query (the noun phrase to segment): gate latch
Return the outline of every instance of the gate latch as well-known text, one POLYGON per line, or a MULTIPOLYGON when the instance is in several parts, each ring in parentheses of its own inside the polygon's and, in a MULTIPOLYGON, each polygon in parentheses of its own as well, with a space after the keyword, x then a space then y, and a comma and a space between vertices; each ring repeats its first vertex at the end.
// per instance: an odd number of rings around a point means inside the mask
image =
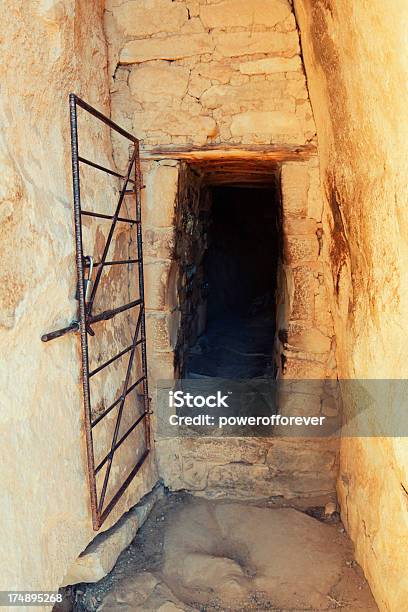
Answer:
POLYGON ((88 260, 89 264, 88 272, 88 276, 85 280, 85 285, 84 289, 85 297, 85 302, 89 302, 89 300, 92 288, 93 283, 92 280, 92 276, 94 264, 94 260, 92 256, 86 256, 84 260, 88 260))

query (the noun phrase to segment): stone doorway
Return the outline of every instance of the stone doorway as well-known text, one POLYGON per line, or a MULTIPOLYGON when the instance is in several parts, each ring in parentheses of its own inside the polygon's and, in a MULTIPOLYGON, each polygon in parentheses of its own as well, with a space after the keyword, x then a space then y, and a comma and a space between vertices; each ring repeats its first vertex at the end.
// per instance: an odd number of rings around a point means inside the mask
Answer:
POLYGON ((174 222, 175 234, 174 266, 177 270, 172 279, 177 283, 176 300, 180 315, 177 344, 175 351, 176 376, 192 378, 197 377, 247 378, 277 375, 273 348, 276 331, 278 270, 281 264, 282 240, 280 174, 279 165, 270 161, 236 159, 218 160, 214 158, 180 163, 176 212, 174 222))
POLYGON ((276 315, 276 288, 279 251, 279 195, 275 187, 241 187, 234 185, 212 188, 210 192, 211 202, 208 222, 207 243, 202 262, 203 278, 200 331, 202 332, 188 352, 186 367, 186 377, 213 376, 224 378, 252 378, 262 376, 274 376, 273 351, 276 315))

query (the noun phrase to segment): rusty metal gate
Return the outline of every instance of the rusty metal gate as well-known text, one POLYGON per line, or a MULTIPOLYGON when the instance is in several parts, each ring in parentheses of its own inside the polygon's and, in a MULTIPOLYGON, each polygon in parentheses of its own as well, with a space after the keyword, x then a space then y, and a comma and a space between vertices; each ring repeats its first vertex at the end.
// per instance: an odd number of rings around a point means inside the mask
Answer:
POLYGON ((78 317, 66 327, 43 335, 42 341, 47 342, 70 332, 79 331, 81 347, 81 367, 87 459, 93 526, 97 531, 141 467, 150 450, 150 419, 146 351, 141 212, 141 178, 139 152, 139 140, 75 95, 69 96, 73 187, 73 203, 76 250, 78 317), (89 114, 129 141, 129 162, 126 170, 123 174, 79 155, 78 108, 89 114), (126 311, 135 328, 129 345, 91 370, 88 336, 95 336, 101 323, 112 319, 126 311), (82 165, 115 178, 119 181, 119 194, 113 214, 106 214, 92 210, 83 209, 81 204, 80 169, 82 165), (137 275, 133 276, 137 286, 138 298, 94 314, 95 299, 100 289, 103 272, 113 266, 127 266, 129 271, 131 265, 137 265, 137 275), (113 363, 127 357, 127 364, 121 389, 115 400, 95 414, 90 381, 113 363), (119 484, 108 500, 107 495, 115 453, 138 427, 144 428, 143 443, 129 470, 121 476, 119 484), (94 260, 93 253, 83 254, 83 221, 84 217, 102 220, 111 224, 98 262, 94 260), (126 259, 108 260, 108 253, 118 224, 127 224, 136 229, 136 240, 129 246, 134 252, 126 259), (116 408, 116 418, 112 423, 112 438, 99 460, 95 459, 94 431, 96 426, 109 416, 110 420, 116 408), (134 390, 143 405, 139 413, 131 416, 131 423, 121 432, 121 424, 127 399, 134 390), (124 214, 124 200, 130 197, 134 198, 134 217, 124 214), (140 369, 135 380, 131 380, 137 347, 140 347, 140 369))

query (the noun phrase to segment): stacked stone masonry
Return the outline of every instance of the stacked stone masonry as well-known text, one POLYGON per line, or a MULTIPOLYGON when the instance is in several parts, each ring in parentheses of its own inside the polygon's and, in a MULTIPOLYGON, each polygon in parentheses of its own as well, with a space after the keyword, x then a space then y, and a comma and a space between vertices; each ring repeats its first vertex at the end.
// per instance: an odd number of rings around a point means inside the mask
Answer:
MULTIPOLYGON (((338 400, 329 383, 336 379, 335 345, 332 319, 324 281, 326 263, 321 248, 324 237, 322 218, 322 199, 319 187, 319 169, 316 159, 303 162, 285 162, 281 169, 283 252, 279 268, 277 303, 277 329, 275 347, 271 346, 271 353, 275 351, 280 377, 284 380, 305 380, 306 388, 290 394, 282 392, 280 399, 280 411, 282 415, 324 416, 329 420, 338 418, 338 400)), ((210 206, 208 190, 187 164, 173 160, 143 162, 144 181, 147 186, 143 193, 146 254, 145 268, 150 372, 152 390, 160 379, 170 380, 183 373, 183 355, 197 337, 202 303, 198 289, 202 283, 201 261, 206 248, 206 219, 210 206)), ((334 495, 338 465, 338 442, 332 438, 288 439, 287 432, 276 430, 275 437, 266 439, 190 439, 157 437, 156 444, 160 475, 171 489, 187 489, 207 496, 266 497, 281 495, 285 497, 334 495), (291 453, 298 458, 295 462, 288 459, 291 453), (278 461, 279 453, 287 459, 278 461)))
MULTIPOLYGON (((217 145, 224 147, 258 145, 301 146, 315 142, 315 129, 300 53, 299 38, 291 6, 286 0, 224 0, 220 2, 145 0, 122 2, 111 0, 106 5, 105 28, 107 34, 113 118, 142 139, 142 148, 217 145)), ((143 194, 145 262, 149 363, 152 390, 160 379, 170 379, 183 373, 183 354, 201 331, 200 314, 201 258, 205 250, 206 226, 202 211, 209 206, 198 175, 169 154, 169 159, 144 161, 142 167, 145 187, 143 194)), ((324 282, 322 201, 317 160, 281 163, 283 256, 279 266, 277 334, 274 351, 281 378, 320 379, 312 394, 281 398, 281 413, 338 415, 336 403, 324 387, 324 381, 335 377, 333 329, 324 282)), ((160 473, 169 487, 192 489, 202 494, 256 497, 334 494, 337 469, 337 444, 327 438, 294 445, 303 461, 278 467, 265 460, 264 451, 273 440, 240 440, 242 463, 233 459, 236 443, 225 438, 214 455, 208 457, 209 440, 156 439, 160 473), (248 448, 258 448, 258 460, 248 460, 248 448), (256 490, 252 490, 254 480, 260 482, 256 490), (327 459, 322 465, 318 453, 327 459)), ((275 438, 272 443, 288 452, 288 440, 275 438)))
POLYGON ((299 39, 294 16, 288 0, 224 0, 217 2, 178 0, 132 0, 126 1, 108 0, 106 10, 106 27, 112 83, 112 109, 115 118, 143 140, 145 146, 176 144, 204 145, 210 143, 247 144, 304 144, 315 140, 315 130, 300 53, 299 39))

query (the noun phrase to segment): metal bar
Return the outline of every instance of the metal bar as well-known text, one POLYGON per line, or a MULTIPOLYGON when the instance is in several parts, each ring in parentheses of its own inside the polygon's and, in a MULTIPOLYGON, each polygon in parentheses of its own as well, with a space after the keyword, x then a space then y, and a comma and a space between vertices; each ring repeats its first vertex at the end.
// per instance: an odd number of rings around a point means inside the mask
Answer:
POLYGON ((140 469, 149 454, 149 450, 146 450, 134 467, 124 482, 116 493, 107 505, 103 512, 100 516, 100 524, 102 524, 112 510, 115 505, 124 492, 128 487, 134 477, 140 469))
POLYGON ((42 335, 41 337, 41 341, 43 342, 47 342, 62 336, 66 334, 67 333, 74 331, 78 331, 80 326, 78 321, 73 321, 71 324, 63 328, 42 335))
MULTIPOLYGON (((96 426, 105 416, 111 412, 122 399, 124 395, 120 395, 111 405, 92 422, 92 428, 96 426)), ((125 397, 133 391, 142 381, 144 377, 145 376, 142 376, 134 383, 128 389, 126 393, 125 397)))
POLYGON ((114 447, 101 461, 95 469, 95 476, 99 472, 109 459, 112 459, 115 452, 132 432, 136 427, 147 415, 147 413, 142 413, 137 419, 116 443, 114 447))
POLYGON ((93 376, 102 370, 106 367, 110 365, 115 361, 130 351, 134 347, 139 345, 142 341, 142 339, 138 340, 135 345, 133 344, 131 345, 114 356, 100 366, 93 370, 89 373, 89 377, 93 376))
MULTIPOLYGON (((118 203, 113 217, 112 222, 105 245, 102 257, 102 263, 105 262, 108 253, 118 217, 124 197, 124 193, 128 184, 132 168, 135 161, 136 153, 136 146, 132 154, 127 173, 127 177, 121 191, 118 203)), ((87 309, 87 314, 91 315, 97 288, 98 288, 101 276, 103 270, 103 266, 100 266, 95 279, 87 309)))
POLYGON ((70 107, 75 229, 79 310, 78 321, 72 321, 69 326, 44 335, 44 340, 49 340, 79 328, 81 341, 82 379, 84 402, 88 472, 93 526, 97 531, 123 492, 127 488, 148 455, 150 447, 149 404, 147 374, 144 294, 141 231, 141 204, 140 199, 141 181, 139 147, 139 141, 108 118, 75 95, 70 94, 70 107), (132 142, 134 146, 126 174, 122 175, 114 170, 80 156, 78 142, 78 126, 77 109, 78 105, 86 111, 132 142), (125 349, 91 372, 89 370, 89 360, 87 334, 92 332, 91 325, 111 318, 136 306, 140 306, 131 346, 125 349), (139 299, 124 305, 93 315, 92 309, 104 266, 125 264, 138 264, 139 299), (115 211, 113 215, 81 210, 79 169, 81 162, 89 166, 123 180, 115 211), (90 386, 90 377, 130 351, 126 374, 121 395, 101 414, 92 421, 92 412, 90 386), (81 216, 88 216, 111 221, 111 225, 104 248, 89 301, 85 297, 85 277, 86 260, 83 254, 81 216), (111 470, 115 452, 142 420, 145 422, 145 438, 146 448, 123 483, 104 508, 111 470), (128 260, 117 260, 107 261, 107 257, 117 222, 136 223, 137 229, 137 258, 130 252, 128 260), (92 428, 119 405, 110 451, 95 471, 95 463, 92 433, 92 428), (124 434, 118 439, 126 398, 142 382, 144 411, 124 434), (119 214, 126 195, 136 195, 136 219, 129 219, 119 214), (140 343, 142 350, 142 376, 130 386, 130 378, 135 356, 136 348, 140 343), (96 474, 106 464, 106 469, 100 496, 96 487, 96 474))
MULTIPOLYGON (((102 321, 108 320, 114 317, 115 315, 137 306, 141 304, 141 300, 139 299, 127 304, 110 310, 104 311, 97 315, 92 316, 87 319, 89 325, 102 321)), ((62 336, 69 332, 78 331, 80 326, 78 321, 72 321, 71 324, 63 328, 44 334, 41 338, 42 342, 47 342, 54 339, 62 336)))
MULTIPOLYGON (((115 261, 99 262, 93 263, 93 267, 95 268, 99 266, 108 266, 115 265, 132 264, 139 263, 139 259, 130 259, 128 260, 119 260, 115 261)), ((87 264, 86 262, 85 267, 89 267, 89 266, 88 262, 87 264)))
POLYGON ((96 531, 100 527, 97 504, 96 482, 94 472, 95 467, 93 449, 93 441, 91 425, 91 403, 89 381, 88 348, 87 337, 87 318, 84 287, 84 278, 82 238, 81 213, 80 185, 78 145, 77 106, 77 97, 71 93, 69 97, 70 113, 71 147, 72 175, 73 186, 74 216, 77 272, 79 310, 79 326, 81 346, 82 374, 82 384, 84 408, 84 418, 87 458, 88 477, 90 490, 90 498, 93 526, 96 531))
MULTIPOLYGON (((113 215, 109 215, 90 211, 86 211, 82 210, 81 215, 87 216, 104 219, 111 220, 113 219, 113 215)), ((117 221, 130 223, 132 224, 139 223, 139 221, 135 219, 130 219, 119 217, 118 217, 117 221)))
POLYGON ((122 128, 114 122, 109 118, 91 106, 75 94, 71 94, 70 97, 74 95, 77 105, 90 113, 92 115, 96 117, 111 128, 119 133, 126 138, 132 141, 133 143, 138 142, 137 138, 122 128))
MULTIPOLYGON (((111 169, 96 163, 80 156, 78 156, 78 158, 79 162, 83 163, 89 166, 102 171, 108 174, 124 180, 126 179, 126 176, 122 175, 119 173, 111 169)), ((132 182, 133 184, 133 180, 129 180, 128 182, 132 182)))
POLYGON ((139 299, 111 310, 103 311, 102 313, 88 317, 88 324, 93 324, 97 322, 109 320, 118 314, 125 311, 142 304, 142 300, 139 299))
POLYGON ((115 426, 114 434, 112 440, 110 455, 101 492, 98 508, 98 512, 101 513, 106 493, 110 472, 112 465, 113 457, 115 450, 115 446, 119 432, 125 401, 126 392, 129 384, 129 381, 134 358, 137 340, 141 326, 143 309, 143 304, 140 309, 137 323, 133 340, 134 347, 130 354, 123 390, 122 394, 124 397, 121 401, 115 426))
POLYGON ((133 344, 121 351, 113 357, 108 360, 90 372, 89 375, 90 378, 121 357, 127 353, 132 349, 133 345, 133 344))
MULTIPOLYGON (((139 310, 142 317, 141 328, 141 335, 144 340, 141 351, 142 355, 142 370, 145 377, 143 383, 144 408, 147 415, 145 426, 145 441, 146 447, 149 451, 151 447, 150 432, 150 402, 148 385, 147 366, 147 355, 145 338, 146 338, 145 321, 144 292, 143 248, 142 231, 141 221, 137 226, 137 256, 139 261, 138 272, 139 296, 143 303, 143 307, 139 310)), ((136 153, 135 162, 135 193, 136 215, 138 219, 142 220, 141 209, 141 188, 142 180, 140 168, 140 156, 139 143, 135 143, 135 148, 136 153)))

